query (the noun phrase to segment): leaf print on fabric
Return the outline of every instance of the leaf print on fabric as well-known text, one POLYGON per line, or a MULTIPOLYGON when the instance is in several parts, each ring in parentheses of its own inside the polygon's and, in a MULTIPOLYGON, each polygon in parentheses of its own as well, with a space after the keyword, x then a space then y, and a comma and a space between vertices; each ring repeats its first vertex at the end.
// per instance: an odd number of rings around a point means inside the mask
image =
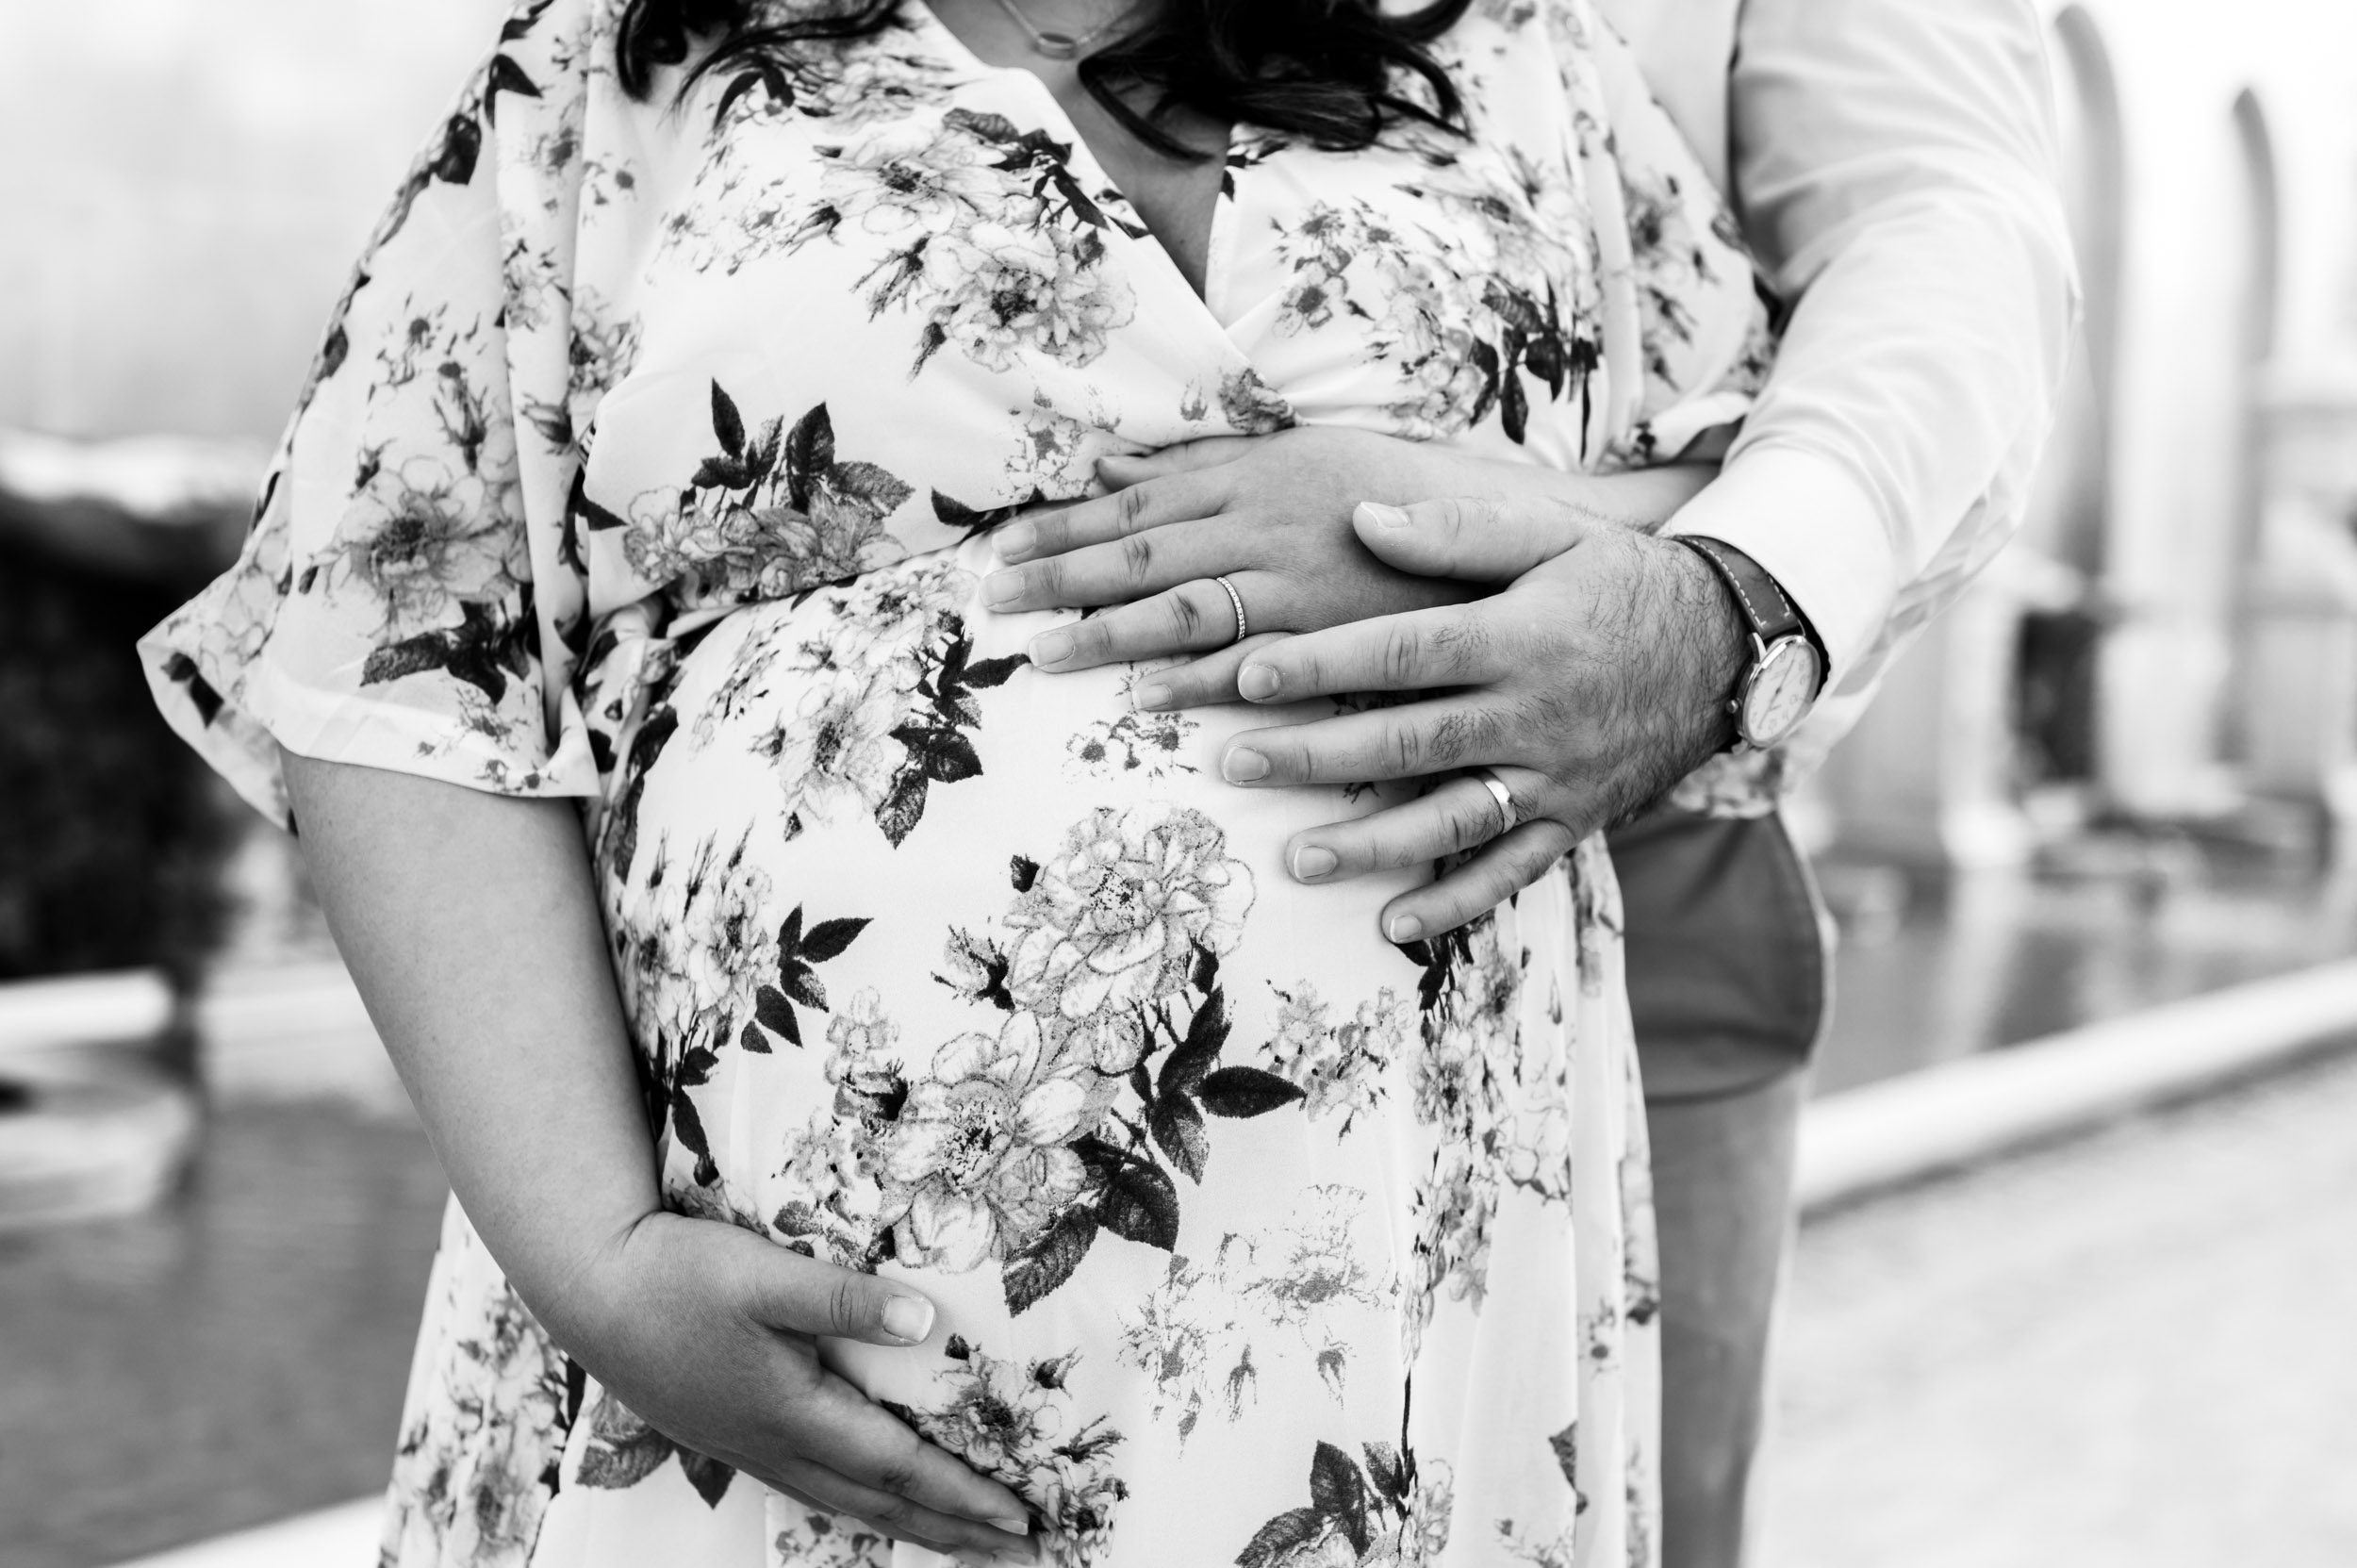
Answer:
POLYGON ((1432 1461, 1420 1480, 1417 1458, 1380 1442, 1364 1445, 1365 1468, 1343 1448, 1320 1440, 1313 1450, 1309 1485, 1310 1503, 1270 1518, 1233 1560, 1239 1568, 1336 1568, 1351 1564, 1381 1565, 1385 1568, 1418 1568, 1438 1559, 1449 1537, 1453 1496, 1451 1469, 1444 1461, 1432 1461))
POLYGON ((906 553, 883 524, 914 493, 912 487, 874 463, 838 457, 832 422, 825 403, 807 409, 788 431, 781 415, 750 431, 734 400, 716 378, 710 385, 711 420, 717 451, 703 458, 684 491, 665 488, 644 492, 632 502, 622 540, 624 557, 639 580, 661 586, 680 608, 776 598, 892 562, 906 553))
POLYGON ((1078 1355, 1024 1362, 990 1357, 956 1335, 945 1346, 945 1366, 935 1375, 945 1395, 930 1409, 892 1408, 923 1437, 1018 1494, 1032 1513, 1042 1560, 1052 1568, 1094 1568, 1109 1550, 1116 1509, 1129 1496, 1129 1485, 1114 1473, 1113 1455, 1125 1439, 1101 1414, 1082 1420, 1073 1385, 1078 1355))
MULTIPOLYGON (((870 922, 868 917, 837 917, 815 924, 806 933, 802 929, 803 907, 797 903, 781 928, 775 945, 777 969, 776 983, 761 985, 755 995, 755 1018, 761 1027, 798 1046, 803 1044, 796 1003, 824 1012, 828 1007, 824 987, 812 966, 838 958, 870 922)), ((753 1033, 745 1036, 746 1048, 767 1049, 766 1045, 756 1047, 753 1033)))
POLYGON ((577 1484, 593 1489, 620 1490, 639 1484, 676 1455, 685 1477, 708 1506, 717 1508, 736 1475, 733 1467, 680 1446, 602 1389, 590 1411, 590 1427, 577 1472, 577 1484))

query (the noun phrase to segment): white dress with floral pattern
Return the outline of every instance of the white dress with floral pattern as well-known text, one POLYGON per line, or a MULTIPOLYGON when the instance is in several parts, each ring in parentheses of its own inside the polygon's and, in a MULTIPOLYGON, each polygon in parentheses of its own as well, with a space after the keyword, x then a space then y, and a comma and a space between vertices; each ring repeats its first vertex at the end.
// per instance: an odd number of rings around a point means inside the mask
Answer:
MULTIPOLYGON (((141 645, 165 710, 252 800, 284 819, 274 746, 510 794, 582 799, 668 1201, 829 1261, 911 1279, 942 1307, 920 1348, 835 1347, 845 1374, 1030 1503, 1050 1563, 1093 1568, 1653 1562, 1654 1303, 1645 1160, 1608 864, 1592 841, 1508 908, 1438 942, 1389 945, 1375 916, 1408 876, 1305 888, 1277 863, 1289 832, 1377 805, 1379 790, 1228 788, 1212 758, 1262 711, 1133 712, 1127 669, 1046 676, 1021 652, 1057 615, 994 615, 975 598, 994 523, 1032 500, 1085 494, 1096 457, 1299 421, 1350 425, 1566 470, 1641 463, 1743 413, 1768 351, 1750 271, 1709 189, 1586 0, 1485 0, 1437 46, 1472 109, 1470 137, 1410 126, 1347 155, 1237 129, 1198 298, 1030 74, 984 66, 915 0, 878 37, 800 47, 639 104, 614 78, 614 0, 532 0, 404 184, 331 327, 240 562, 141 645)), ((387 1565, 907 1564, 933 1559, 801 1508, 649 1428, 545 1338, 453 1206, 420 1339, 392 1485, 387 1565)))

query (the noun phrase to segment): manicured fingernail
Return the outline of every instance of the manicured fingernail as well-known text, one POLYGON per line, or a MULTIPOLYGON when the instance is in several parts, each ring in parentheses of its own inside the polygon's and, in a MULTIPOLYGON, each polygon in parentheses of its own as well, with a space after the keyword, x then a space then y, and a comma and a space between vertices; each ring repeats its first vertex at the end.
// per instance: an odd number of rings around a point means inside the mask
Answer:
POLYGON ((894 1296, 887 1300, 881 1314, 883 1328, 889 1333, 908 1344, 920 1343, 929 1336, 935 1314, 934 1305, 925 1298, 906 1296, 894 1296))
POLYGON ((981 597, 986 607, 997 608, 1012 602, 1020 597, 1024 588, 1023 573, 1015 571, 1000 571, 984 576, 981 586, 981 597))
POLYGON ((1035 543, 1035 527, 1031 522, 1025 520, 1014 520, 1002 525, 996 534, 995 540, 1000 557, 1010 563, 1021 560, 1030 553, 1035 543))
POLYGON ((1066 631, 1049 631, 1034 638, 1028 649, 1032 664, 1043 666, 1053 666, 1068 658, 1074 651, 1074 637, 1066 631))
POLYGON ((1358 510, 1370 522, 1384 528, 1396 528, 1408 526, 1412 520, 1409 513, 1400 507, 1370 502, 1360 503, 1358 510))
POLYGON ((1308 881, 1323 877, 1331 872, 1338 864, 1338 857, 1331 850, 1318 846, 1305 846, 1296 851, 1294 864, 1294 871, 1297 880, 1308 881))
POLYGON ((1158 709, 1169 705, 1173 695, 1170 686, 1158 683, 1148 683, 1136 687, 1133 692, 1133 706, 1142 709, 1158 709))
POLYGON ((1421 921, 1413 916, 1402 915, 1393 917, 1390 923, 1388 933, 1390 940, 1395 944, 1405 944, 1415 940, 1422 935, 1424 928, 1421 921))
POLYGON ((1030 1534, 1030 1526, 1029 1518, 1025 1516, 1014 1516, 1011 1517, 996 1518, 985 1521, 995 1527, 1012 1534, 1026 1536, 1030 1534))
POLYGON ((1264 664, 1253 663, 1244 667, 1238 677, 1238 689, 1242 696, 1250 701, 1265 701, 1277 696, 1281 685, 1281 677, 1274 668, 1264 664))
POLYGON ((1239 784, 1256 781, 1265 776, 1271 770, 1268 759, 1261 753, 1245 748, 1238 747, 1228 751, 1223 759, 1222 769, 1223 776, 1228 782, 1239 784))

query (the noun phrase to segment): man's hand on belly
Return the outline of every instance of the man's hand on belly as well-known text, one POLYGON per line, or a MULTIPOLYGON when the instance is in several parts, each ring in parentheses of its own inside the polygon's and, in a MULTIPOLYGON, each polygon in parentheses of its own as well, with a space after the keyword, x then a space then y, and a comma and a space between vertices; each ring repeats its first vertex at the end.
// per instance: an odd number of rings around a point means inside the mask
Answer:
MULTIPOLYGON (((1679 544, 1543 505, 1436 501, 1411 509, 1363 507, 1357 527, 1370 550, 1403 567, 1509 585, 1486 599, 1276 639, 1244 654, 1235 679, 1246 701, 1285 703, 1318 695, 1377 691, 1419 694, 1409 701, 1312 722, 1248 732, 1230 740, 1221 765, 1228 783, 1249 787, 1416 778, 1486 767, 1510 794, 1515 825, 1505 830, 1499 803, 1480 778, 1460 774, 1402 806, 1295 834, 1285 861, 1299 881, 1330 882, 1474 850, 1468 862, 1388 905, 1380 917, 1391 940, 1409 941, 1462 924, 1535 882, 1582 838, 1646 805, 1726 743, 1731 720, 1725 705, 1744 660, 1744 630, 1727 592, 1695 553, 1679 544)), ((1163 675, 1168 707, 1226 699, 1184 669, 1163 675)))

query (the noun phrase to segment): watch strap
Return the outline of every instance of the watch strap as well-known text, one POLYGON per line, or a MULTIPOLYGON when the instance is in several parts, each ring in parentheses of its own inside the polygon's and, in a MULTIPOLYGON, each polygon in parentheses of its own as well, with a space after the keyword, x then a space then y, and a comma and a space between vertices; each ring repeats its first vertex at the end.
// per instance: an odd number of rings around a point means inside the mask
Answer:
POLYGON ((1812 644, 1819 642, 1805 620, 1772 575, 1748 553, 1717 538, 1695 535, 1674 536, 1705 558, 1727 586, 1745 622, 1764 647, 1794 634, 1806 635, 1812 644))

